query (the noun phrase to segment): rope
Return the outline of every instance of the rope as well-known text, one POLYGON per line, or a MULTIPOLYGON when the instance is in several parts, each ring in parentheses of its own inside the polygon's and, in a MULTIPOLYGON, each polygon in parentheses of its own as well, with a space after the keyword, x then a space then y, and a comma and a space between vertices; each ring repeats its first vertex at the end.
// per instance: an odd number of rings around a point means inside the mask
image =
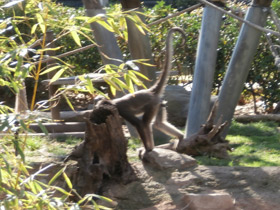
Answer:
MULTIPOLYGON (((41 63, 44 63, 56 60, 57 58, 61 58, 74 54, 84 51, 93 47, 97 45, 95 44, 92 44, 88 45, 84 47, 79 48, 65 53, 58 55, 55 56, 55 58, 52 57, 42 60, 41 63)), ((40 62, 38 61, 36 62, 35 62, 32 64, 36 65, 40 62)))
POLYGON ((149 24, 146 25, 149 26, 149 27, 155 25, 166 21, 171 18, 178 16, 184 13, 192 11, 202 6, 202 4, 201 3, 194 5, 179 12, 177 12, 169 16, 155 21, 149 24))

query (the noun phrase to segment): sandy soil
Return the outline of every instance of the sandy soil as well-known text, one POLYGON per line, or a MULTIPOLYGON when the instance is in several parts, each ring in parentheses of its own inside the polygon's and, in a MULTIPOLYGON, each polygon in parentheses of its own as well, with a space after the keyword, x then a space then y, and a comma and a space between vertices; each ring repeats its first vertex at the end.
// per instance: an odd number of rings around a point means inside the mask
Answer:
POLYGON ((261 167, 257 168, 243 167, 228 167, 206 166, 198 166, 179 171, 175 169, 163 170, 155 169, 149 166, 144 166, 141 162, 133 165, 136 172, 137 180, 126 185, 115 183, 111 183, 103 189, 105 195, 118 202, 118 209, 123 210, 133 210, 146 208, 151 209, 177 209, 185 195, 189 193, 201 194, 208 193, 229 193, 233 199, 235 204, 233 209, 240 210, 276 210, 280 209, 280 167, 261 167), (153 206, 154 208, 147 208, 153 206))

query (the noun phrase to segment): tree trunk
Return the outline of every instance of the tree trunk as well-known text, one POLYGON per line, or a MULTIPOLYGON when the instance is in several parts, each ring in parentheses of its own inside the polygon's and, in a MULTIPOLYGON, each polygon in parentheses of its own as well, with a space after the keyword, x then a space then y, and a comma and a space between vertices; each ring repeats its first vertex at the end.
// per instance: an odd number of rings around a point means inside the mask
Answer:
MULTIPOLYGON (((244 23, 242 27, 232 56, 227 70, 219 96, 219 107, 216 122, 221 116, 223 121, 227 121, 230 123, 233 117, 235 109, 241 94, 250 69, 251 64, 257 49, 262 32, 244 23)), ((254 0, 251 7, 248 10, 245 19, 257 25, 261 26, 265 26, 268 14, 269 14, 269 8, 272 0, 254 0)), ((226 127, 223 133, 223 136, 226 136, 229 126, 226 127)))
MULTIPOLYGON (((103 62, 103 64, 111 64, 120 65, 123 59, 121 51, 118 45, 115 37, 114 34, 106 29, 98 23, 94 22, 90 24, 90 25, 97 44, 98 44, 98 48, 103 62), (112 58, 113 59, 108 59, 108 58, 112 58)), ((83 0, 83 2, 86 12, 87 16, 92 17, 96 16, 97 15, 106 14, 106 13, 99 1, 100 0, 83 0)))
POLYGON ((213 85, 214 74, 216 65, 217 51, 221 24, 222 18, 223 13, 207 5, 204 9, 201 29, 198 46, 197 55, 194 74, 194 78, 190 101, 188 115, 186 125, 186 132, 185 137, 189 137, 195 133, 200 129, 201 124, 205 123, 209 114, 210 110, 210 98, 213 85))
MULTIPOLYGON (((90 24, 96 43, 98 44, 98 48, 104 65, 107 64, 113 64, 118 66, 123 62, 123 58, 122 53, 118 45, 115 37, 113 33, 109 31, 99 24, 95 22, 94 22, 90 24)), ((86 13, 89 17, 93 17, 97 15, 104 14, 106 14, 105 10, 102 7, 99 0, 83 0, 84 8, 85 6, 86 13)), ((135 129, 127 122, 126 123, 127 125, 131 136, 135 137, 139 136, 138 135, 135 129)), ((118 91, 116 95, 117 97, 121 97, 123 94, 123 92, 118 91)))
MULTIPOLYGON (((152 56, 152 52, 149 37, 146 31, 146 34, 141 33, 132 20, 128 18, 126 18, 127 25, 128 31, 128 41, 129 49, 133 60, 134 59, 149 59, 148 63, 154 65, 154 60, 152 56)), ((124 10, 134 10, 129 13, 132 15, 137 15, 144 23, 144 18, 136 12, 143 12, 143 9, 141 9, 141 4, 140 0, 121 0, 121 3, 124 10)), ((141 64, 136 64, 139 68, 141 73, 148 77, 151 81, 144 80, 144 84, 148 87, 152 85, 151 84, 155 81, 156 77, 156 68, 153 66, 149 66, 141 64)))
POLYGON ((90 116, 86 121, 85 140, 78 146, 75 149, 65 160, 66 162, 70 159, 77 160, 79 169, 76 176, 72 178, 74 184, 74 188, 82 195, 89 193, 98 193, 106 177, 112 180, 127 182, 135 178, 133 171, 127 159, 126 150, 127 152, 127 141, 124 136, 122 129, 122 123, 117 110, 113 105, 105 105, 101 107, 93 110, 90 116))

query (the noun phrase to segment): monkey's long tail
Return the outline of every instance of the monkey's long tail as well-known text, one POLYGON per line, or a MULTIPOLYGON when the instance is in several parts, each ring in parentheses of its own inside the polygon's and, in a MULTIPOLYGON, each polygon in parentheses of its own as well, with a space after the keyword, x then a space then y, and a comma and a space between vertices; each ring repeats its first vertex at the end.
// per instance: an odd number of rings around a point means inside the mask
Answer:
POLYGON ((183 38, 183 45, 185 44, 186 36, 184 32, 181 28, 177 27, 174 27, 169 30, 166 40, 166 49, 165 58, 164 69, 163 69, 159 79, 158 80, 151 88, 153 92, 157 95, 158 95, 162 94, 168 79, 169 73, 170 69, 171 71, 172 64, 171 66, 172 61, 173 51, 173 33, 177 32, 181 33, 181 34, 183 38))

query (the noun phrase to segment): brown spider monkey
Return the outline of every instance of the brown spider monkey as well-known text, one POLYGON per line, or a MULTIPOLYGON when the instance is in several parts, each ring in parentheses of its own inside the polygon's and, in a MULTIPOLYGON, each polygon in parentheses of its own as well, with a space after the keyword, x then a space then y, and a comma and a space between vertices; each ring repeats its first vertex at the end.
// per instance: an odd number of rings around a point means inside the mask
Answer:
POLYGON ((122 97, 111 100, 102 100, 97 103, 97 107, 103 104, 109 103, 116 106, 120 115, 134 126, 135 126, 145 147, 146 151, 151 151, 154 147, 154 143, 152 129, 152 123, 158 129, 167 134, 172 136, 176 136, 180 142, 183 138, 183 133, 172 125, 167 122, 167 116, 166 109, 163 104, 161 98, 168 79, 170 68, 171 70, 171 65, 173 53, 173 33, 178 32, 182 35, 184 39, 183 44, 185 43, 185 35, 182 29, 177 27, 175 27, 169 30, 166 41, 166 52, 165 59, 164 68, 159 78, 153 86, 148 89, 145 89, 137 91, 132 94, 127 94, 122 97), (142 115, 142 118, 138 118, 139 115, 142 115))

